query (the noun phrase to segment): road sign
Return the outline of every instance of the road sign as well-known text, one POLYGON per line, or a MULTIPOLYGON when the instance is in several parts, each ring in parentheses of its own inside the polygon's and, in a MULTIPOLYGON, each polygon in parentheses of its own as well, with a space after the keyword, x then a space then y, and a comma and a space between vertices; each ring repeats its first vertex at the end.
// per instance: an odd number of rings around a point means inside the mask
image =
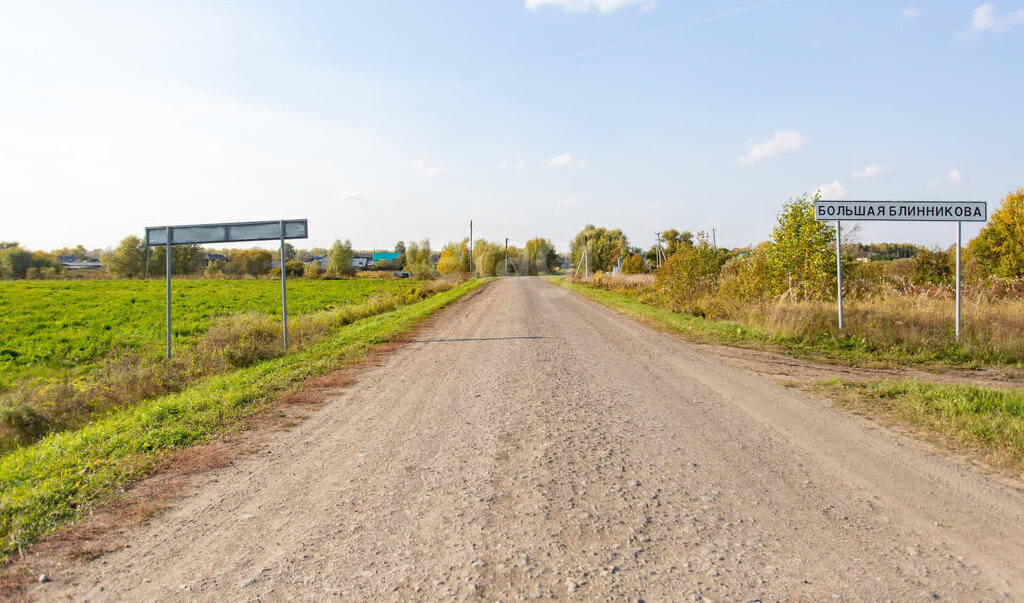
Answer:
POLYGON ((146 242, 148 246, 165 245, 169 231, 171 244, 198 244, 232 242, 245 242, 280 239, 296 239, 308 237, 308 227, 306 218, 298 220, 266 221, 170 226, 146 227, 146 242), (282 224, 284 232, 282 236, 282 224))
POLYGON ((987 202, 981 201, 865 201, 815 200, 814 213, 816 221, 836 221, 836 249, 838 304, 838 323, 840 330, 844 327, 843 314, 841 247, 841 224, 842 220, 863 221, 940 221, 957 222, 955 319, 955 338, 959 342, 961 327, 961 268, 962 222, 987 222, 987 202))
POLYGON ((987 221, 987 203, 983 201, 856 201, 820 200, 815 202, 815 218, 819 221, 838 221, 842 220, 865 221, 950 221, 959 222, 970 221, 983 222, 987 221))
POLYGON ((285 239, 308 238, 308 225, 306 219, 292 220, 264 221, 190 225, 145 227, 146 257, 146 273, 148 277, 148 247, 158 245, 165 245, 166 273, 166 358, 171 358, 171 284, 172 262, 171 245, 234 242, 247 242, 265 240, 280 240, 281 254, 281 277, 283 324, 283 346, 286 351, 288 346, 286 271, 285 239))

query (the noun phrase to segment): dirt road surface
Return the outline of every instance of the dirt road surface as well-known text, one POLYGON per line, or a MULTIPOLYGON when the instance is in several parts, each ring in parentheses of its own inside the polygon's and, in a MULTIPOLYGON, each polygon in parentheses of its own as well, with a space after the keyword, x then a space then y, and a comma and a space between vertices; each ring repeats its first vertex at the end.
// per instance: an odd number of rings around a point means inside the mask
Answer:
POLYGON ((122 536, 130 546, 57 573, 29 593, 45 599, 132 600, 422 599, 641 598, 646 600, 755 599, 1024 599, 1024 494, 1007 484, 802 393, 784 388, 744 367, 636 323, 539 279, 503 279, 442 314, 434 323, 295 428, 269 436, 262 450, 203 476, 203 483, 153 521, 122 536))

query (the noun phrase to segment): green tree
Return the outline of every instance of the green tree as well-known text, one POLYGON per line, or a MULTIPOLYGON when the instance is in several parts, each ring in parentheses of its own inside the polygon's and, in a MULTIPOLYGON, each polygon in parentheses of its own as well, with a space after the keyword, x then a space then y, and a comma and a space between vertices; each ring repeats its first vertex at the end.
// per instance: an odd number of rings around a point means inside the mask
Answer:
POLYGON ((123 278, 128 278, 142 276, 144 270, 145 256, 145 245, 141 238, 134 236, 130 236, 123 239, 115 250, 105 255, 102 259, 107 270, 116 276, 123 278))
POLYGON ((328 260, 327 276, 332 278, 349 277, 354 276, 356 272, 355 268, 352 264, 354 253, 350 240, 346 240, 343 244, 340 240, 336 240, 329 251, 327 256, 328 260))
POLYGON ((632 254, 622 262, 621 270, 622 274, 644 274, 648 272, 648 267, 643 257, 639 254, 632 254))
POLYGON ((931 250, 924 248, 918 250, 911 262, 909 275, 912 282, 919 284, 930 283, 940 285, 949 284, 953 279, 955 268, 955 263, 953 255, 941 250, 931 250))
POLYGON ((419 242, 409 242, 406 247, 406 269, 414 278, 423 280, 433 278, 435 275, 430 260, 432 253, 429 238, 425 238, 419 242))
POLYGON ((25 279, 28 271, 32 266, 33 257, 31 252, 16 245, 5 248, 0 254, 0 270, 5 278, 25 279))
POLYGON ((555 251, 554 246, 549 239, 545 239, 540 237, 536 237, 527 241, 523 251, 523 260, 524 267, 520 269, 526 274, 533 275, 551 273, 557 266, 557 255, 555 251))
POLYGON ((814 216, 814 200, 809 200, 806 195, 784 204, 767 249, 767 266, 770 276, 771 293, 779 294, 788 290, 801 299, 823 299, 834 295, 835 273, 835 261, 834 250, 828 249, 835 239, 835 229, 830 223, 817 221, 814 216))
POLYGON ((706 233, 702 232, 698 234, 697 244, 692 246, 680 245, 675 254, 669 256, 667 260, 656 272, 656 286, 672 304, 677 306, 717 292, 721 270, 729 254, 713 248, 706 233))
POLYGON ((576 235, 570 245, 572 264, 574 268, 578 265, 585 249, 588 250, 588 262, 591 273, 600 271, 609 272, 617 265, 618 258, 627 255, 629 247, 627 237, 618 229, 609 230, 603 227, 599 228, 588 224, 576 235))
POLYGON ((1004 198, 998 210, 993 213, 988 224, 969 244, 970 253, 976 260, 984 275, 1005 278, 1017 278, 1024 277, 1024 186, 1004 198))
MULTIPOLYGON (((481 239, 477 239, 474 243, 473 251, 474 261, 474 269, 476 273, 482 276, 497 276, 505 273, 504 258, 504 248, 499 244, 481 239)), ((513 272, 510 268, 508 272, 513 272)))
POLYGON ((272 261, 272 255, 268 250, 255 248, 251 249, 242 249, 232 250, 228 255, 228 261, 225 271, 229 274, 240 276, 261 276, 266 274, 270 268, 272 261))
POLYGON ((406 252, 406 247, 404 241, 398 241, 394 247, 394 253, 405 254, 406 252))
MULTIPOLYGON (((171 246, 172 275, 184 275, 201 273, 204 268, 204 251, 198 245, 190 244, 171 246)), ((166 251, 163 245, 153 246, 150 258, 150 273, 161 276, 165 275, 166 267, 166 251)))

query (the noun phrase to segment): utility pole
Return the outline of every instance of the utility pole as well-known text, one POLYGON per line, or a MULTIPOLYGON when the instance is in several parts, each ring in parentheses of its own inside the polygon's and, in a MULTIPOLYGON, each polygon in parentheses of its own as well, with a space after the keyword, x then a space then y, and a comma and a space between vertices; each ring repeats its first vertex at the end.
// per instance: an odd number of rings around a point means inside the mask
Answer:
POLYGON ((507 275, 508 268, 508 264, 509 260, 508 255, 508 238, 506 238, 505 241, 505 272, 507 275))
POLYGON ((713 228, 712 231, 713 249, 717 249, 715 228, 713 228))
POLYGON ((589 239, 585 237, 584 261, 585 259, 585 279, 589 279, 589 239))
POLYGON ((473 269, 473 222, 474 221, 470 220, 469 253, 469 265, 470 277, 472 278, 474 274, 473 269))
POLYGON ((663 260, 667 262, 667 257, 662 247, 661 243, 660 230, 655 232, 657 238, 656 259, 656 267, 659 268, 663 260))

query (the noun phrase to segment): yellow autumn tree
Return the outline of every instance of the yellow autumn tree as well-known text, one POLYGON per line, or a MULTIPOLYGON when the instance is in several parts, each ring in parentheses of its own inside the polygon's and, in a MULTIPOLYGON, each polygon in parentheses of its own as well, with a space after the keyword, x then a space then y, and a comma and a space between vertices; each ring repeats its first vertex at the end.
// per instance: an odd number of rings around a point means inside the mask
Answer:
POLYGON ((969 245, 970 252, 976 259, 984 274, 1004 278, 1024 277, 1024 186, 1015 192, 1007 195, 997 211, 992 214, 989 223, 969 245))

